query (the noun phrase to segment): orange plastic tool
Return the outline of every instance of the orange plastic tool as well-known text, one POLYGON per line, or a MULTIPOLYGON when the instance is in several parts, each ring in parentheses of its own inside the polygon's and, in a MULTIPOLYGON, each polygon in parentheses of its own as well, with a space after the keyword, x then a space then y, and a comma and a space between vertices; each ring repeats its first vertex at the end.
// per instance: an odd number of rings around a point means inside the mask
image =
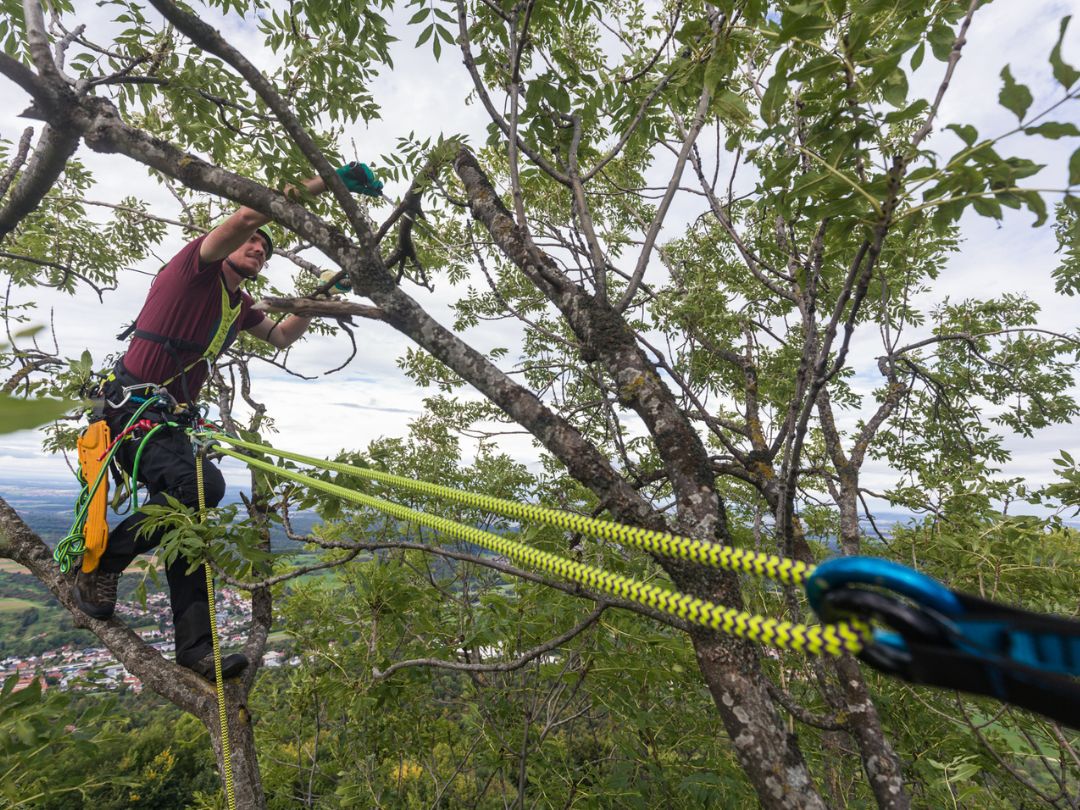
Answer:
MULTIPOLYGON (((81 569, 86 573, 90 573, 96 569, 107 544, 108 534, 108 526, 106 520, 106 512, 108 501, 108 474, 101 474, 101 481, 93 495, 87 508, 87 514, 84 530, 85 548, 81 569)), ((80 467, 83 478, 87 485, 92 487, 107 462, 105 455, 110 443, 110 433, 107 422, 103 419, 92 422, 82 433, 77 444, 80 467)))

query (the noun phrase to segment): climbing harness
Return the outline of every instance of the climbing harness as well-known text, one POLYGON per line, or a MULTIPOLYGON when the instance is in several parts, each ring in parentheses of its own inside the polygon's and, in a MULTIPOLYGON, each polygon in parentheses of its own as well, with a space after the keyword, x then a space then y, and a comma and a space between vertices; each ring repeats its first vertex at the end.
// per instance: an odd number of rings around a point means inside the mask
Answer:
POLYGON ((915 570, 885 560, 863 557, 838 558, 815 567, 793 560, 468 492, 374 470, 284 451, 217 432, 206 433, 218 451, 266 473, 419 524, 585 586, 637 602, 696 624, 783 649, 837 656, 849 651, 879 671, 913 682, 990 696, 1041 713, 1072 727, 1080 726, 1080 622, 1027 612, 954 591, 915 570), (585 565, 464 524, 408 508, 223 447, 221 443, 465 505, 524 521, 533 521, 634 546, 660 554, 805 587, 811 606, 825 624, 820 626, 794 624, 723 607, 698 598, 585 565))
MULTIPOLYGON (((156 395, 142 401, 116 439, 110 442, 102 440, 108 430, 107 425, 102 433, 98 433, 84 443, 80 437, 80 467, 77 475, 80 485, 80 492, 76 499, 74 520, 67 535, 58 542, 52 555, 64 574, 69 572, 73 563, 79 556, 83 555, 83 570, 87 573, 92 572, 105 549, 107 541, 107 525, 100 525, 105 523, 104 508, 107 498, 106 473, 120 445, 120 436, 127 436, 142 416, 157 400, 156 395), (103 454, 94 459, 92 465, 83 468, 82 459, 85 454, 92 458, 95 450, 103 454), (94 548, 88 555, 87 531, 88 525, 94 548), (91 509, 101 508, 101 514, 90 523, 91 509)), ((103 420, 94 420, 90 425, 105 424, 103 420)))
MULTIPOLYGON (((188 402, 192 400, 187 384, 187 373, 201 363, 207 363, 208 368, 231 344, 238 334, 237 322, 242 308, 240 303, 232 306, 230 293, 224 279, 220 279, 221 292, 220 315, 205 344, 180 338, 158 334, 137 327, 137 320, 117 335, 117 339, 122 341, 130 337, 134 337, 156 343, 162 346, 176 365, 178 372, 159 385, 164 388, 180 378, 182 391, 188 402), (181 359, 181 352, 198 355, 194 360, 185 365, 181 359)), ((120 407, 113 403, 109 403, 115 407, 120 407)))

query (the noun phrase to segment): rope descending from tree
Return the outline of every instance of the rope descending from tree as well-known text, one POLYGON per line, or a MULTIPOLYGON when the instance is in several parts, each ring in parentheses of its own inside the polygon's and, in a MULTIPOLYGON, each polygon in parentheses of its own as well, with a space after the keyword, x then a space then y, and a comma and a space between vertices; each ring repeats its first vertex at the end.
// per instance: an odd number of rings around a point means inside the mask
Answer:
MULTIPOLYGON (((212 572, 209 562, 204 562, 212 643, 216 689, 222 747, 222 757, 225 788, 228 810, 236 810, 236 806, 232 768, 228 718, 223 684, 221 652, 216 613, 215 591, 212 572)), ((196 454, 196 475, 198 498, 199 520, 203 519, 206 510, 205 501, 203 466, 204 454, 200 449, 196 454)))

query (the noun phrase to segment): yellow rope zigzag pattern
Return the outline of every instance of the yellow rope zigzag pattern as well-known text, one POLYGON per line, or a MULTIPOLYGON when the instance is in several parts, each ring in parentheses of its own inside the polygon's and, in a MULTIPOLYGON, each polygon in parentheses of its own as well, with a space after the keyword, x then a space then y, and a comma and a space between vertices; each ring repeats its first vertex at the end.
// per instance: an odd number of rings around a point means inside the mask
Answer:
MULTIPOLYGON (((781 649, 837 656, 861 651, 870 629, 859 623, 842 623, 811 626, 773 619, 718 605, 691 595, 645 583, 555 555, 480 529, 369 496, 342 486, 310 477, 242 454, 220 446, 216 448, 224 454, 271 474, 382 512, 403 521, 409 521, 432 528, 444 534, 482 547, 520 563, 542 570, 602 592, 633 601, 679 617, 689 622, 781 649)), ((289 457, 295 456, 215 434, 236 444, 289 457)), ((320 465, 328 464, 318 459, 320 465)))
POLYGON ((804 585, 815 566, 803 562, 779 556, 597 519, 564 511, 521 503, 407 478, 379 471, 302 455, 248 442, 220 433, 210 433, 211 437, 244 448, 330 470, 399 487, 519 520, 534 521, 590 536, 644 549, 664 556, 679 558, 722 569, 764 577, 791 585, 804 585))
MULTIPOLYGON (((215 593, 212 572, 209 562, 204 562, 204 569, 206 581, 213 656, 222 750, 226 800, 228 810, 236 810, 228 721, 222 674, 222 663, 220 642, 217 623, 215 593)), ((201 521, 206 510, 203 464, 203 453, 196 453, 196 473, 199 515, 201 521)))

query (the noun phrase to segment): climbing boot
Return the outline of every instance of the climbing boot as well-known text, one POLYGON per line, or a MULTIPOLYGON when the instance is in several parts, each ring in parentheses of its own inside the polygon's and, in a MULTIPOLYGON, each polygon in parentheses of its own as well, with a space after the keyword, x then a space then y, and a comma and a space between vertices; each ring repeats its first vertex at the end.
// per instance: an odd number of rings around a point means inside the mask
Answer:
MULTIPOLYGON (((221 663, 222 676, 225 680, 238 676, 250 663, 243 653, 233 653, 222 658, 221 663)), ((216 680, 213 654, 211 653, 187 667, 205 679, 212 682, 216 680)))
POLYGON ((80 609, 90 617, 101 620, 108 620, 113 614, 117 598, 117 589, 120 573, 108 573, 98 568, 89 574, 80 569, 76 575, 74 587, 72 592, 74 600, 80 609))

